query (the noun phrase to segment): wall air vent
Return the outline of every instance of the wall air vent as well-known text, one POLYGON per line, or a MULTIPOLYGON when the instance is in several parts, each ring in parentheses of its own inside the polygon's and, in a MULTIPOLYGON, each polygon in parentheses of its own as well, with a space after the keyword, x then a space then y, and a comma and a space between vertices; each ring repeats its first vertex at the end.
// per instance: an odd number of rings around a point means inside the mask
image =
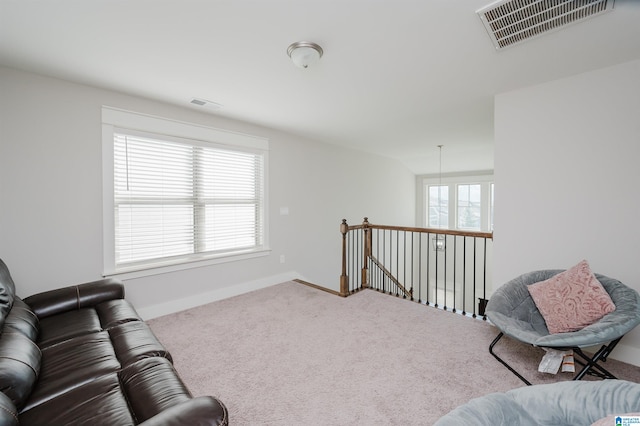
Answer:
POLYGON ((501 0, 477 11, 496 49, 500 50, 529 39, 597 15, 607 11, 613 9, 614 0, 501 0))

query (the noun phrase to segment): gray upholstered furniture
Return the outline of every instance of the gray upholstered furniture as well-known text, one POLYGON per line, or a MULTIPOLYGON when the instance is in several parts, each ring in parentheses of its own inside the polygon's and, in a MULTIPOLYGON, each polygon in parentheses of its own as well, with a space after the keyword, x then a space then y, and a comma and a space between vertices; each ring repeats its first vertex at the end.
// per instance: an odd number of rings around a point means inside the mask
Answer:
POLYGON ((494 292, 486 308, 487 318, 501 331, 490 345, 489 351, 500 362, 528 385, 532 384, 495 353, 494 348, 503 335, 534 346, 564 350, 573 348, 576 362, 584 367, 577 373, 574 379, 579 381, 586 373, 598 375, 603 378, 616 378, 601 365, 623 336, 640 323, 640 294, 617 280, 600 274, 594 274, 608 293, 616 306, 615 311, 611 312, 595 323, 577 331, 552 334, 548 331, 545 322, 529 292, 527 286, 547 279, 563 271, 559 270, 541 270, 527 273, 516 278, 503 285, 494 292), (602 345, 602 347, 591 356, 584 353, 581 349, 602 345))
MULTIPOLYGON (((640 412, 640 384, 619 380, 605 380, 603 381, 573 381, 531 386, 519 388, 503 393, 494 393, 474 399, 450 412, 436 422, 434 426, 587 426, 607 416, 640 412)), ((612 420, 611 425, 615 424, 612 420)))

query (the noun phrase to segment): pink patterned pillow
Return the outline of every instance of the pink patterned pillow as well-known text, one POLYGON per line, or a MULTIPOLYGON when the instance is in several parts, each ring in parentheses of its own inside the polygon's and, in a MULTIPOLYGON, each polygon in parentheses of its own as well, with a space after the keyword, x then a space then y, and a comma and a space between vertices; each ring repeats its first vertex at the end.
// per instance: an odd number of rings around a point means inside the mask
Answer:
POLYGON ((615 306, 607 292, 592 272, 585 259, 573 267, 546 280, 527 286, 532 298, 545 321, 550 334, 574 331, 579 330, 597 321, 607 314, 615 310, 615 306))

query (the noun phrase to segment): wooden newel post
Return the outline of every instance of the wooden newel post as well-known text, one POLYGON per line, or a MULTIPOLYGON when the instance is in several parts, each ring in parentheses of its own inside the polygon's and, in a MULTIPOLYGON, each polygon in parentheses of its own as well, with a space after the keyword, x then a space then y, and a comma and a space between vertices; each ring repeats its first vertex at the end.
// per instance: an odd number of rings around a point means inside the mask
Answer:
POLYGON ((362 288, 367 288, 369 285, 369 281, 368 260, 371 255, 372 245, 372 234, 370 230, 369 225, 368 219, 369 218, 365 217, 363 223, 363 261, 363 265, 361 273, 361 284, 362 288))
POLYGON ((340 296, 345 297, 349 295, 349 282, 347 272, 347 251, 346 238, 348 230, 348 225, 346 219, 343 219, 340 227, 340 231, 342 234, 342 270, 340 278, 340 296))

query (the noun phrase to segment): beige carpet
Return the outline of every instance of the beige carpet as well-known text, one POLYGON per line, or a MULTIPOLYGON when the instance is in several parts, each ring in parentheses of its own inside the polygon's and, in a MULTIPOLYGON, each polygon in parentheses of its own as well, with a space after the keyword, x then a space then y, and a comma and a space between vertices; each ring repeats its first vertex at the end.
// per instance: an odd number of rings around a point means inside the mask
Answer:
MULTIPOLYGON (((472 398, 492 392, 504 391, 525 385, 488 354, 488 346, 497 333, 495 328, 487 323, 368 290, 343 298, 295 282, 289 282, 149 321, 150 326, 174 357, 174 365, 194 395, 215 395, 228 406, 232 425, 430 425, 447 412, 472 398)), ((571 379, 566 373, 555 376, 536 372, 542 351, 504 338, 496 349, 534 383, 571 379)), ((625 379, 640 382, 640 368, 609 359, 606 364, 611 372, 625 379)))

